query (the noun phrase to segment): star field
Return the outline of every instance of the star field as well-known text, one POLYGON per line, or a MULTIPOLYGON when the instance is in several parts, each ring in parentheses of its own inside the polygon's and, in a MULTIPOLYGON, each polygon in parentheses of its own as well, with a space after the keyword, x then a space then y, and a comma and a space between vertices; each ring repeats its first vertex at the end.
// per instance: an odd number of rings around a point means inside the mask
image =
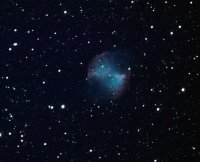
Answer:
POLYGON ((155 1, 143 0, 100 0, 96 1, 88 0, 59 1, 49 0, 40 1, 36 0, 23 1, 3 0, 0 4, 0 134, 0 161, 5 162, 54 162, 58 161, 67 162, 183 162, 200 162, 200 81, 200 63, 199 59, 200 45, 200 9, 200 2, 196 0, 189 1, 185 0, 170 1, 166 0, 155 1), (120 57, 112 54, 118 52, 120 57))

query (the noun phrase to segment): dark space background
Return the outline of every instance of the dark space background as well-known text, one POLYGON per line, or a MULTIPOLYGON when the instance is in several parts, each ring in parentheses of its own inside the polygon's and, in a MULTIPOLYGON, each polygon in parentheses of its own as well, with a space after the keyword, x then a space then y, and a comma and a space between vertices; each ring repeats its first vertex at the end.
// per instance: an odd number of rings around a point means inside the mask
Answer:
POLYGON ((19 1, 9 0, 0 0, 0 162, 23 162, 27 161, 40 162, 53 162, 57 161, 70 162, 160 162, 200 162, 200 90, 199 86, 200 70, 199 62, 200 44, 200 2, 196 0, 191 1, 183 0, 170 1, 164 0, 155 1, 145 0, 68 0, 64 1, 56 0, 23 0, 19 1), (87 76, 88 67, 93 58, 104 52, 121 49, 127 50, 131 59, 131 78, 127 89, 118 99, 102 102, 97 102, 89 97, 96 91, 88 91, 87 76))

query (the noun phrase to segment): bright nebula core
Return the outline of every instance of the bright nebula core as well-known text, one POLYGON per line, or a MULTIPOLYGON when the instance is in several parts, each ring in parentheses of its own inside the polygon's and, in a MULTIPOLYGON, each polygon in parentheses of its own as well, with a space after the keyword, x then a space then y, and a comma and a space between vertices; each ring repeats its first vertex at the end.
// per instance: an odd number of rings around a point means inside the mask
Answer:
POLYGON ((127 88, 130 76, 130 70, 128 64, 126 60, 127 56, 123 53, 119 52, 106 52, 96 57, 91 61, 91 62, 88 69, 88 79, 89 83, 92 88, 92 90, 96 92, 97 95, 96 98, 107 99, 113 98, 115 99, 119 97, 127 88))

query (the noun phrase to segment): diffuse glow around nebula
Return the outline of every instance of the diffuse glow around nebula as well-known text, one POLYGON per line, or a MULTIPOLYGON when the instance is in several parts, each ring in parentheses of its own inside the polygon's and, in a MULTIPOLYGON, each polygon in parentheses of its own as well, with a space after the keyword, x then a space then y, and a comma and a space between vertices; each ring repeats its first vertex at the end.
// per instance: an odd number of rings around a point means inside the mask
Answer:
POLYGON ((130 70, 128 70, 128 64, 127 68, 123 68, 126 67, 121 63, 126 64, 126 62, 123 55, 119 53, 110 52, 106 52, 96 57, 92 60, 92 61, 88 69, 88 79, 90 84, 94 86, 94 91, 96 86, 97 91, 103 91, 104 96, 105 94, 113 97, 111 98, 115 98, 120 96, 122 92, 126 89, 127 84, 129 80, 130 74, 130 70), (97 86, 102 86, 99 90, 97 86))

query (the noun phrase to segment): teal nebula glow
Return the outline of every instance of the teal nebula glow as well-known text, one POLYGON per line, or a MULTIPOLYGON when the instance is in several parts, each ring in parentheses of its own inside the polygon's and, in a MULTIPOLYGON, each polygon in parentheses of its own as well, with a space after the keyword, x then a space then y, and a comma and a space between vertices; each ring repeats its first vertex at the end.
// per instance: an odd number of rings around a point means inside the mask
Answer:
POLYGON ((110 91, 114 94, 116 93, 120 90, 124 83, 124 75, 119 74, 115 69, 113 66, 108 63, 104 62, 105 63, 98 63, 92 71, 94 76, 110 91))

